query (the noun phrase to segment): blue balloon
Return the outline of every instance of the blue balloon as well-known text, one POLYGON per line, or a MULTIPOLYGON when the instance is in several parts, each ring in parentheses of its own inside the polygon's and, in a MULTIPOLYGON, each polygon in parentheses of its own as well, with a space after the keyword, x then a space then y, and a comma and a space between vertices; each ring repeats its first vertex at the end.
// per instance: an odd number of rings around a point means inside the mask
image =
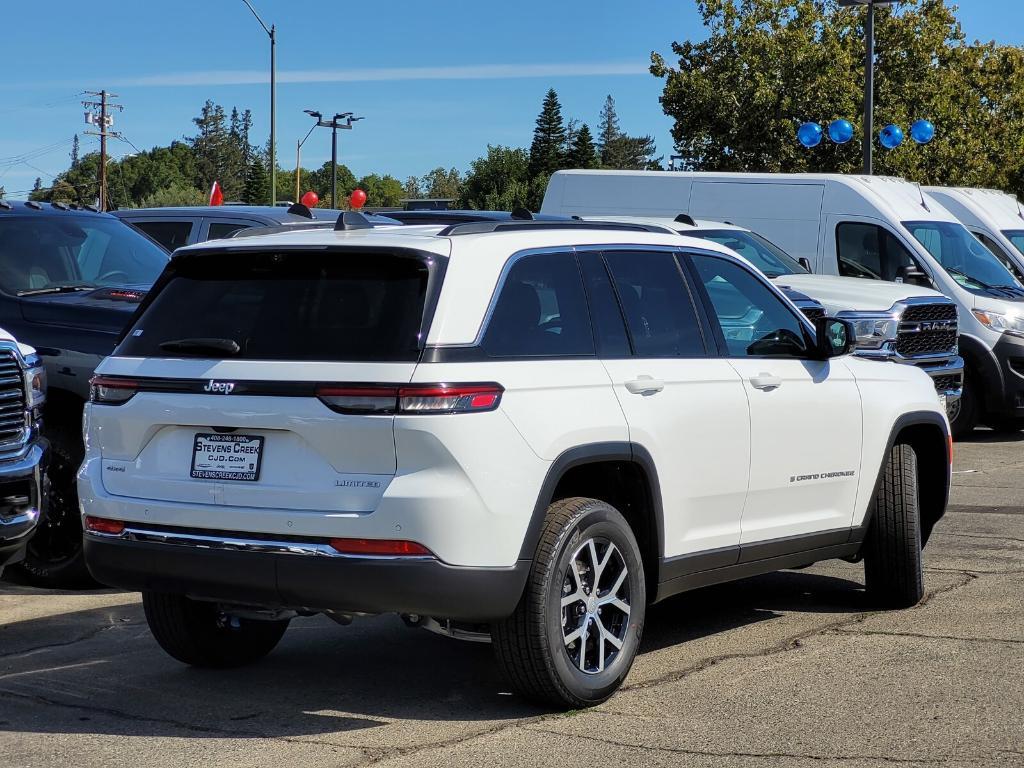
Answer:
POLYGON ((889 124, 882 129, 879 135, 879 140, 883 147, 890 150, 894 149, 901 145, 904 139, 904 133, 901 127, 895 124, 889 124))
POLYGON ((828 134, 830 139, 837 144, 844 144, 848 142, 853 138, 854 130, 852 123, 845 119, 838 119, 831 122, 828 126, 828 134))
POLYGON ((924 119, 919 119, 912 124, 910 130, 911 137, 917 144, 927 144, 935 137, 935 127, 933 123, 924 119))
POLYGON ((823 130, 820 124, 813 122, 807 122, 800 125, 797 132, 798 139, 803 146, 807 148, 812 148, 820 144, 823 134, 823 130))

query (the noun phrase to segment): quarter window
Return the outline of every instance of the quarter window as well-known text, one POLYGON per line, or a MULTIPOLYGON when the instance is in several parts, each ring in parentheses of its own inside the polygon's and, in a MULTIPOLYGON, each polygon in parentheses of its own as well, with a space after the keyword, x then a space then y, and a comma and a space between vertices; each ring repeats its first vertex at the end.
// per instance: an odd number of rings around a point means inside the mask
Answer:
POLYGON ((709 300, 713 315, 717 319, 730 357, 805 357, 810 347, 803 323, 789 307, 759 279, 736 263, 717 257, 695 254, 690 257, 709 300))
POLYGON ((226 238, 239 231, 250 227, 250 225, 233 222, 214 222, 209 224, 208 231, 208 240, 213 240, 226 238))
POLYGON ((605 254, 626 322, 635 356, 648 358, 703 357, 706 352, 696 312, 688 290, 672 253, 657 251, 614 251, 605 254))
POLYGON ((908 251, 896 237, 883 227, 867 223, 845 222, 837 226, 837 241, 839 272, 842 276, 902 282, 901 268, 909 267, 917 268, 916 263, 908 251))
POLYGON ((128 220, 130 224, 158 242, 170 252, 188 244, 193 225, 192 221, 134 221, 128 220))
POLYGON ((481 344, 488 355, 494 357, 541 357, 594 355, 594 345, 586 299, 579 269, 574 255, 570 253, 528 255, 516 261, 506 276, 481 344))

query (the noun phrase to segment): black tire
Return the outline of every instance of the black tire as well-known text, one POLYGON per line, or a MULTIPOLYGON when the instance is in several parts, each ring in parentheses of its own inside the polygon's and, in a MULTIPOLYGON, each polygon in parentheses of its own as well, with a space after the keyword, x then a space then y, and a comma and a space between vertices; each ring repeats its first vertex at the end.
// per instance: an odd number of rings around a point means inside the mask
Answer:
POLYGON ((274 649, 288 627, 289 620, 273 621, 256 620, 226 616, 215 603, 192 600, 182 595, 143 592, 144 612, 152 634, 164 651, 177 660, 189 665, 208 668, 231 668, 250 664, 264 657, 274 649))
POLYGON ((975 382, 965 374, 962 393, 957 409, 951 420, 951 427, 954 438, 961 439, 971 434, 977 426, 981 415, 975 382))
POLYGON ((1024 418, 1015 417, 997 418, 986 418, 986 423, 996 432, 1002 434, 1011 434, 1024 430, 1024 418))
POLYGON ((872 603, 885 608, 906 608, 916 604, 923 598, 922 535, 919 508, 916 454, 909 444, 896 444, 891 450, 874 502, 873 513, 864 546, 865 578, 867 594, 872 603))
POLYGON ((606 502, 585 498, 569 498, 554 503, 549 507, 523 596, 512 616, 492 625, 492 641, 499 667, 516 691, 531 700, 561 708, 592 707, 608 699, 621 686, 637 654, 647 605, 642 560, 633 532, 621 514, 606 502), (576 602, 563 608, 563 597, 570 599, 580 594, 576 602), (590 569, 583 561, 603 564, 590 569), (622 645, 617 650, 609 634, 622 645), (568 644, 566 636, 579 635, 568 644), (619 605, 629 605, 627 614, 619 605))
POLYGON ((20 566, 33 585, 53 588, 82 589, 95 588, 100 586, 91 576, 86 567, 82 542, 82 531, 76 480, 76 475, 84 457, 80 428, 81 414, 70 410, 48 414, 49 421, 44 422, 44 434, 50 442, 50 460, 47 470, 48 488, 45 517, 27 547, 25 558, 20 566))

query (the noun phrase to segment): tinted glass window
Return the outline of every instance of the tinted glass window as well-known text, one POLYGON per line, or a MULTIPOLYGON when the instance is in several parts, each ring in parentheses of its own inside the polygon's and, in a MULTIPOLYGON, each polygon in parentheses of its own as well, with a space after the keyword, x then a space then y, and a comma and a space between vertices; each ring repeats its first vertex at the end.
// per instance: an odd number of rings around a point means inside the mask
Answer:
POLYGON ((1004 230, 1003 233, 1013 244, 1018 251, 1022 254, 1024 254, 1024 230, 1004 230))
POLYGON ((578 266, 574 254, 541 254, 524 257, 515 262, 505 279, 483 338, 483 347, 488 355, 496 357, 523 357, 577 355, 594 355, 594 347, 586 299, 578 266))
POLYGON ((593 252, 586 252, 579 255, 587 290, 598 355, 605 358, 618 358, 630 356, 631 352, 630 343, 618 301, 607 270, 600 254, 593 252))
POLYGON ((722 331, 730 357, 792 356, 801 357, 808 353, 808 340, 802 323, 780 298, 750 272, 734 262, 714 257, 694 254, 691 258, 707 294, 722 331))
POLYGON ((791 257, 776 246, 756 233, 739 230, 686 230, 683 234, 709 240, 720 244, 736 252, 761 271, 771 278, 792 274, 803 274, 808 271, 791 257))
POLYGON ((208 239, 212 240, 225 238, 243 229, 249 228, 250 225, 238 223, 224 222, 211 222, 208 227, 208 239))
POLYGON ((0 289, 11 294, 64 289, 134 285, 149 286, 168 262, 168 255, 155 244, 125 224, 111 217, 70 216, 11 217, 0 220, 0 289))
POLYGON ((154 239, 170 252, 188 244, 190 235, 193 225, 192 221, 156 221, 136 222, 129 223, 154 239))
POLYGON ((982 290, 995 286, 1020 287, 1016 280, 985 246, 961 224, 952 222, 921 221, 917 222, 903 222, 903 226, 922 244, 959 285, 969 290, 982 290))
POLYGON ((418 258, 388 254, 227 252, 182 259, 118 348, 119 355, 153 357, 177 357, 188 355, 218 359, 226 357, 265 360, 411 361, 418 359, 429 267, 418 258), (195 342, 216 339, 221 350, 195 342), (223 345, 238 344, 238 353, 223 352, 223 345))
POLYGON ((666 252, 616 251, 606 253, 605 258, 611 272, 630 335, 635 355, 639 357, 703 357, 706 353, 694 306, 673 254, 666 252))
POLYGON ((902 280, 900 269, 904 267, 916 266, 916 262, 897 238, 885 229, 877 225, 851 222, 838 224, 837 231, 837 241, 839 265, 839 273, 844 276, 891 281, 902 280))

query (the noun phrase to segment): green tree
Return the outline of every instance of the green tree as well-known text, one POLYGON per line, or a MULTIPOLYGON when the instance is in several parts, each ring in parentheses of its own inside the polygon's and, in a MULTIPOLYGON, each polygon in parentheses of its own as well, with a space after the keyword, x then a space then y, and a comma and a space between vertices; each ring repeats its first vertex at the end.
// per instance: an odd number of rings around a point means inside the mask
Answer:
POLYGON ((602 167, 613 169, 635 170, 648 168, 659 163, 651 158, 657 149, 654 140, 651 136, 630 136, 622 132, 612 96, 608 95, 602 108, 600 116, 600 126, 597 146, 600 154, 600 163, 602 167))
POLYGON ((404 185, 403 194, 405 199, 417 199, 423 197, 422 191, 419 178, 415 176, 409 176, 404 185))
POLYGON ((419 180, 419 187, 422 191, 424 197, 431 198, 441 198, 458 199, 460 195, 463 181, 460 171, 454 167, 446 170, 441 166, 430 171, 419 180))
POLYGON ((543 175, 549 175, 564 166, 565 157, 566 130, 558 97, 554 89, 549 89, 543 101, 542 109, 537 119, 529 155, 529 174, 531 178, 543 175))
POLYGON ((247 174, 244 194, 246 202, 251 205, 269 205, 270 199, 270 189, 269 176, 262 159, 257 155, 251 159, 247 174))
MULTIPOLYGON (((327 161, 318 169, 309 173, 309 187, 303 187, 303 192, 310 188, 317 193, 323 206, 330 206, 331 170, 331 161, 327 161)), ((356 178, 349 168, 343 164, 339 164, 337 171, 337 185, 338 205, 343 207, 348 196, 357 185, 356 178)), ((294 194, 294 188, 289 196, 294 194)))
POLYGON ((474 160, 463 183, 459 203, 460 207, 479 210, 510 210, 514 208, 527 206, 530 200, 530 154, 524 149, 488 145, 486 156, 474 160))
POLYGON ((376 174, 370 174, 360 179, 356 186, 364 191, 367 196, 366 207, 398 207, 404 194, 404 187, 399 180, 389 175, 380 176, 376 174))
POLYGON ((198 206, 207 204, 207 193, 199 189, 179 183, 175 183, 167 187, 159 190, 141 199, 139 207, 146 208, 180 206, 198 206))
POLYGON ((600 113, 597 146, 603 164, 605 163, 606 151, 610 144, 622 134, 613 97, 608 94, 600 113))
POLYGON ((568 159, 568 167, 579 169, 588 169, 597 168, 600 164, 600 158, 595 147, 590 129, 586 124, 582 124, 576 134, 568 159))
MULTIPOLYGON (((662 101, 664 112, 676 121, 672 133, 676 151, 686 157, 688 166, 698 170, 858 172, 860 167, 864 11, 817 0, 700 0, 697 5, 709 33, 704 41, 673 43, 676 66, 653 53, 651 73, 665 80, 662 101), (796 142, 796 127, 807 119, 824 123, 843 116, 855 123, 855 140, 841 147, 826 141, 811 151, 796 142)), ((936 139, 924 148, 909 141, 894 151, 876 151, 876 173, 903 176, 922 183, 992 186, 1024 192, 1024 52, 1019 47, 967 42, 952 7, 939 0, 904 0, 896 11, 884 7, 877 10, 876 127, 893 121, 906 128, 914 119, 929 118, 938 128, 936 139)))
POLYGON ((79 162, 80 146, 79 135, 76 133, 73 138, 72 146, 70 154, 71 167, 74 167, 79 162))

